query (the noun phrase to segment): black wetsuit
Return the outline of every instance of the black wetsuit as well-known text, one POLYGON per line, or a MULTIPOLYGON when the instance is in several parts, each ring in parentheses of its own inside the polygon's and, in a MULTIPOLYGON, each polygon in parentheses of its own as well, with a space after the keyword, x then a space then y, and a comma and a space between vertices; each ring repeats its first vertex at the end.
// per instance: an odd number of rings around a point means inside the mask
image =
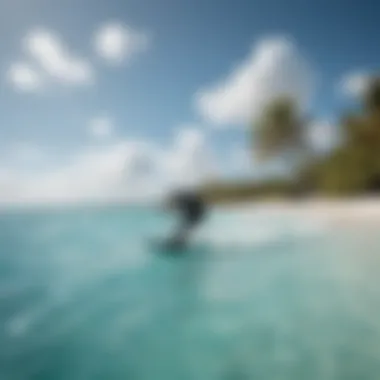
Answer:
POLYGON ((205 215, 206 211, 206 206, 201 196, 194 192, 180 192, 175 194, 171 198, 171 203, 174 208, 180 213, 181 217, 180 225, 178 230, 170 240, 170 244, 174 247, 181 247, 185 245, 187 241, 188 235, 203 219, 205 215))

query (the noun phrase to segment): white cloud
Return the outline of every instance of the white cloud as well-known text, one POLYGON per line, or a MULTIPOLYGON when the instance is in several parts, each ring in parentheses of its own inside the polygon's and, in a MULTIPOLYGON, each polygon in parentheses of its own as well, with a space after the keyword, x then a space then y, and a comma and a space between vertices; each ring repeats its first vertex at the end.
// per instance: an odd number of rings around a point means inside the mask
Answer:
POLYGON ((133 56, 141 52, 147 48, 149 41, 148 36, 144 33, 134 30, 128 26, 117 23, 108 23, 99 28, 94 37, 94 46, 96 51, 99 56, 108 61, 113 63, 120 64, 121 62, 128 61, 133 56))
POLYGON ((18 90, 25 92, 35 92, 40 89, 42 84, 42 80, 39 74, 29 64, 25 63, 13 63, 10 67, 7 73, 7 78, 10 83, 18 90))
POLYGON ((172 186, 177 187, 193 187, 217 175, 217 166, 211 145, 204 133, 198 127, 191 126, 184 126, 178 130, 172 147, 166 156, 164 165, 167 177, 172 186))
POLYGON ((57 35, 47 30, 41 29, 32 30, 24 39, 24 48, 39 65, 44 73, 52 77, 56 80, 62 83, 74 85, 81 85, 90 83, 93 78, 93 70, 90 64, 85 60, 74 55, 60 39, 57 35))
POLYGON ((104 139, 109 137, 112 135, 114 127, 113 126, 112 120, 106 116, 100 116, 102 117, 98 117, 91 120, 88 126, 89 133, 94 137, 98 139, 104 139))
POLYGON ((341 81, 340 86, 341 90, 345 96, 351 97, 358 98, 362 97, 365 93, 369 83, 370 75, 365 72, 351 72, 353 73, 346 74, 341 81))
POLYGON ((339 142, 340 137, 339 132, 337 126, 327 121, 317 121, 308 126, 307 135, 308 141, 310 142, 312 149, 318 153, 324 153, 329 151, 335 147, 339 142))
MULTIPOLYGON (((67 160, 53 166, 40 164, 43 170, 31 170, 25 158, 34 156, 38 150, 21 145, 13 150, 11 161, 3 158, 0 168, 0 203, 53 203, 68 202, 128 200, 147 199, 165 194, 168 190, 196 185, 205 179, 214 168, 215 162, 211 161, 210 144, 200 130, 187 128, 181 128, 170 145, 165 148, 156 144, 145 141, 124 140, 98 146, 84 146, 80 151, 67 153, 67 160)), ((43 160, 50 161, 49 155, 44 154, 43 160)))
MULTIPOLYGON (((126 199, 130 197, 138 196, 141 190, 137 188, 139 184, 132 172, 135 153, 138 146, 137 142, 129 141, 124 141, 101 147, 86 147, 76 153, 72 153, 67 161, 50 170, 31 173, 23 171, 21 167, 17 169, 3 170, 3 184, 0 180, 0 199, 9 201, 11 188, 14 195, 12 201, 17 202, 37 202, 42 203, 69 202, 126 199)), ((148 196, 149 191, 144 193, 148 196)))
POLYGON ((233 69, 226 77, 215 84, 198 92, 195 98, 196 107, 202 116, 208 121, 217 125, 245 124, 258 117, 264 105, 276 96, 287 95, 294 97, 301 107, 308 107, 313 92, 315 77, 312 69, 293 43, 284 37, 261 40, 253 49, 250 55, 240 64, 233 69))

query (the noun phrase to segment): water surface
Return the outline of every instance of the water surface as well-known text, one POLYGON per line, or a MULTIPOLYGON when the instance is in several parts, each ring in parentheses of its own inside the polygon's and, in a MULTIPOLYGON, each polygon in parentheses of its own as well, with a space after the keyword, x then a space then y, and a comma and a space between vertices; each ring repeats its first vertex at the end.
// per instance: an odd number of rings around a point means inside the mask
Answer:
POLYGON ((193 380, 288 379, 380 379, 380 238, 373 233, 358 230, 354 233, 332 232, 306 222, 288 217, 260 214, 245 217, 221 211, 215 213, 195 238, 192 246, 182 255, 166 255, 150 244, 148 237, 165 235, 174 221, 154 210, 136 208, 8 212, 0 215, 0 379, 52 379, 73 380, 80 379, 193 380))

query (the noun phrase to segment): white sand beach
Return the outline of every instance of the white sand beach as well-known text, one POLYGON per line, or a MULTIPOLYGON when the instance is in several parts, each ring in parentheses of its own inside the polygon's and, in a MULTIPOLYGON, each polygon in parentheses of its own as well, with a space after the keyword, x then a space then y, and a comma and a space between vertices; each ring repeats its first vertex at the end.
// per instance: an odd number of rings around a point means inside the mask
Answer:
POLYGON ((318 223, 322 223, 328 226, 340 228, 357 228, 361 226, 365 226, 371 228, 377 226, 377 222, 380 223, 380 198, 373 198, 368 197, 349 200, 345 199, 340 200, 336 199, 329 199, 315 198, 299 201, 289 201, 285 200, 262 202, 246 202, 236 205, 225 205, 221 208, 244 215, 262 213, 268 215, 272 215, 292 216, 298 218, 304 218, 310 221, 314 221, 318 223))

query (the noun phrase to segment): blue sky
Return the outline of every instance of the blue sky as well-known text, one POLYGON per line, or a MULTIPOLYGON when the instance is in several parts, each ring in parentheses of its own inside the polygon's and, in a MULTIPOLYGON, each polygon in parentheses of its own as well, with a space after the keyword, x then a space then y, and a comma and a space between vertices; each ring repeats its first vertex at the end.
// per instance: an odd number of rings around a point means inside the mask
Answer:
MULTIPOLYGON (((49 147, 50 157, 44 152, 44 162, 62 161, 95 143, 99 146, 99 135, 94 137, 94 122, 103 125, 103 133, 95 133, 104 137, 102 149, 122 142, 139 140, 176 150, 173 141, 182 129, 195 126, 202 137, 191 138, 208 146, 225 159, 227 152, 241 145, 245 137, 243 116, 239 119, 239 109, 234 109, 217 123, 212 115, 223 114, 225 107, 220 98, 215 100, 216 89, 230 93, 226 99, 237 103, 245 93, 255 91, 265 93, 268 80, 263 84, 251 70, 247 77, 255 89, 241 90, 232 84, 234 76, 245 64, 254 66, 260 59, 259 45, 274 39, 278 41, 289 41, 290 45, 280 58, 293 63, 301 58, 306 69, 303 81, 313 76, 313 83, 307 85, 310 114, 324 125, 335 122, 335 117, 351 100, 341 92, 341 81, 354 73, 364 74, 376 69, 379 61, 378 38, 378 5, 371 1, 338 1, 265 0, 250 1, 202 0, 97 1, 83 0, 55 1, 18 0, 0 3, 0 23, 2 31, 0 41, 0 65, 2 72, 0 99, 2 106, 0 129, 1 149, 8 154, 12 147, 29 146, 41 151, 49 147), (31 54, 26 47, 26 39, 36 32, 41 31, 63 44, 70 59, 82 62, 89 79, 69 77, 74 74, 58 72, 58 79, 47 72, 37 53, 31 54), (136 48, 120 48, 124 54, 117 62, 96 48, 96 37, 105 25, 123 25, 125 37, 132 32, 143 39, 136 42, 136 48), (38 82, 26 91, 12 80, 9 69, 20 62, 38 75, 38 82), (213 98, 205 103, 199 102, 199 93, 204 90, 213 98), (203 142, 205 133, 208 143, 203 142)), ((283 79, 287 72, 272 76, 283 79)), ((263 68, 258 71, 265 76, 268 72, 263 68)), ((249 99, 254 102, 260 95, 256 95, 249 99)), ((284 86, 293 86, 291 81, 285 82, 284 86)), ((272 69, 281 70, 281 63, 272 69)), ((298 97, 305 93, 297 89, 298 97)))

